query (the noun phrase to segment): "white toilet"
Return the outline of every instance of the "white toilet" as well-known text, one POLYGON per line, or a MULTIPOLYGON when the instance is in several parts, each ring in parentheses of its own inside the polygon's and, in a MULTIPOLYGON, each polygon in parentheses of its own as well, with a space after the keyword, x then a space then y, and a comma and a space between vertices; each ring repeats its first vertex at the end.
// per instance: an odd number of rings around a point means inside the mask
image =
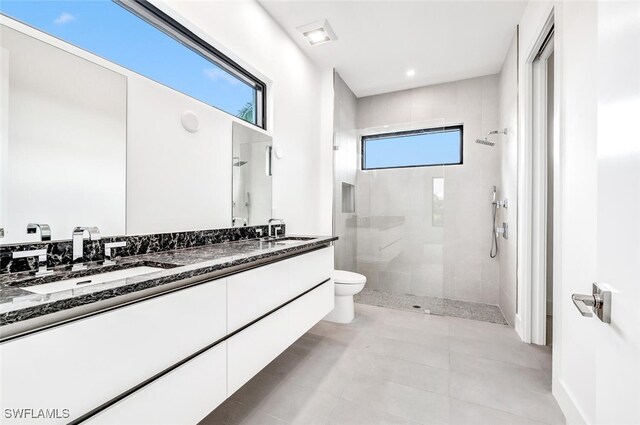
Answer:
POLYGON ((354 303, 353 296, 358 293, 364 288, 366 281, 366 276, 357 273, 341 270, 334 270, 333 278, 334 280, 335 305, 334 310, 327 315, 324 319, 325 320, 337 323, 350 323, 354 318, 354 303))

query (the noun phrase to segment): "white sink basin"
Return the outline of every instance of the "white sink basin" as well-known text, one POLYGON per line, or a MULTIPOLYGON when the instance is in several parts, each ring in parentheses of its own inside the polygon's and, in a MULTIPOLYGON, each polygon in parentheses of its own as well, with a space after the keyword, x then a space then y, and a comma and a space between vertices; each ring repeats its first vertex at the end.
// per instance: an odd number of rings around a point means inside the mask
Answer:
POLYGON ((129 277, 137 276, 164 270, 163 268, 144 266, 140 266, 122 270, 75 278, 38 285, 21 287, 21 289, 37 294, 44 295, 81 288, 87 288, 99 284, 122 279, 129 277))
POLYGON ((308 237, 284 237, 286 238, 278 239, 274 239, 273 242, 277 244, 295 244, 308 241, 315 239, 316 238, 308 237))

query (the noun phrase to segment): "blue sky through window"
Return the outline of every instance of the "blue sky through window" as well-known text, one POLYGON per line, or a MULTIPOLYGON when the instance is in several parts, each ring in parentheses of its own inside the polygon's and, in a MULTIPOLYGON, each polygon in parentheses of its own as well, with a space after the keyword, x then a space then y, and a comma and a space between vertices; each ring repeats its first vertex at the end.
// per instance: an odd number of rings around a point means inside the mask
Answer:
POLYGON ((92 0, 88 1, 0 0, 0 11, 4 14, 122 66, 231 114, 235 116, 249 103, 255 106, 255 89, 238 79, 221 68, 110 0, 92 0))
POLYGON ((363 138, 363 146, 365 154, 363 169, 435 165, 460 163, 462 159, 461 142, 462 133, 460 128, 449 130, 418 134, 391 135, 387 137, 363 138))

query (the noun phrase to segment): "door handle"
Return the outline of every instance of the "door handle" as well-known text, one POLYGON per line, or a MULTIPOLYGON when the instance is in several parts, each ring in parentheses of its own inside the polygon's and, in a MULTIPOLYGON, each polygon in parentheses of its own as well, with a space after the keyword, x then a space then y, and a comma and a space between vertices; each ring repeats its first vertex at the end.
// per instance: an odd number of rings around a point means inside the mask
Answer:
POLYGON ((580 312, 582 316, 589 317, 593 315, 590 307, 596 306, 597 302, 593 295, 572 294, 572 300, 574 304, 580 312))
POLYGON ((611 292, 603 289, 601 284, 596 283, 592 283, 592 294, 588 295, 582 294, 572 294, 572 301, 583 317, 591 317, 595 313, 600 320, 605 323, 611 323, 611 292))

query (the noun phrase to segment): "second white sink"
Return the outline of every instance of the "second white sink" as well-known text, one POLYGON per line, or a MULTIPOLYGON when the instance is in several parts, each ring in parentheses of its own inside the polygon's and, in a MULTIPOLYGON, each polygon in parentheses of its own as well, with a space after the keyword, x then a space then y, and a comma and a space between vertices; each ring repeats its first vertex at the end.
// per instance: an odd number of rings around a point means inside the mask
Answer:
POLYGON ((20 287, 22 289, 37 294, 44 295, 81 288, 84 288, 99 284, 155 272, 163 270, 163 268, 146 266, 140 266, 111 272, 74 278, 38 285, 20 287))

